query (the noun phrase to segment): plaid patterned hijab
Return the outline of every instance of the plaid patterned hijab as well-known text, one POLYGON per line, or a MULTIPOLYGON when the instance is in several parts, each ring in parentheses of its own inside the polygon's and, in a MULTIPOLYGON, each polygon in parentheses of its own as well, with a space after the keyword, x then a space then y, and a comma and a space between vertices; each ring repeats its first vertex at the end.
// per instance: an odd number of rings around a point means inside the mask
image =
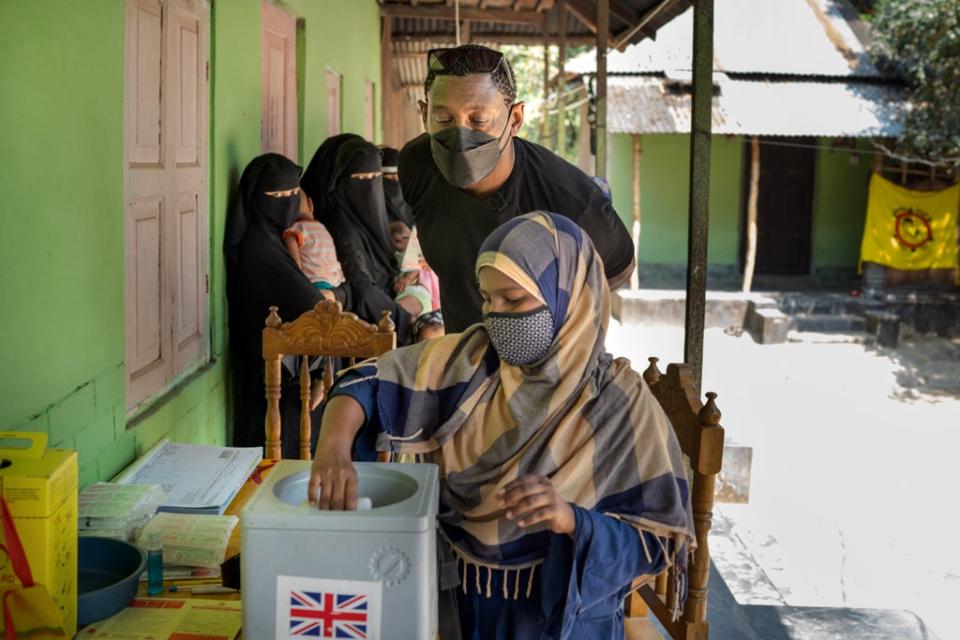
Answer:
POLYGON ((684 461, 671 424, 644 382, 625 359, 613 359, 603 348, 611 299, 600 259, 586 234, 568 218, 538 211, 513 219, 496 230, 483 245, 476 267, 498 269, 548 306, 553 316, 553 343, 545 358, 529 367, 513 367, 499 360, 481 323, 466 331, 388 353, 377 361, 378 405, 383 430, 377 448, 401 454, 419 454, 441 466, 441 525, 459 555, 470 563, 512 570, 542 562, 548 534, 543 527, 521 528, 504 517, 493 496, 503 485, 524 474, 541 474, 551 479, 561 497, 584 508, 596 510, 655 534, 673 560, 684 563, 695 542, 684 461))

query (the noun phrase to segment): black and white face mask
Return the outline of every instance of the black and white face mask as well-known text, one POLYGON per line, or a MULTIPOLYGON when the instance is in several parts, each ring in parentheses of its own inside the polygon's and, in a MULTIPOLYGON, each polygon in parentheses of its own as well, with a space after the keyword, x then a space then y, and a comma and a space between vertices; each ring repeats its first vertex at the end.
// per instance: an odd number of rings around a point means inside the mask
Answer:
POLYGON ((493 346, 501 360, 513 366, 530 365, 542 359, 548 353, 553 341, 553 319, 549 308, 545 305, 531 311, 519 313, 487 313, 484 317, 484 323, 493 346))

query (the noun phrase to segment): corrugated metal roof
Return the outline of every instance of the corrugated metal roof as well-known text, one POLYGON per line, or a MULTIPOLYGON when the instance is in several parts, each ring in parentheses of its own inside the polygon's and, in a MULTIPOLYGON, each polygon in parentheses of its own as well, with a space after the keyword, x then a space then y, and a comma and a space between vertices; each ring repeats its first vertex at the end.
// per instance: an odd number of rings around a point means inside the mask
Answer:
MULTIPOLYGON (((881 77, 870 61, 864 47, 844 17, 841 0, 723 0, 715 4, 714 35, 714 68, 733 74, 752 74, 836 77, 881 77)), ((688 9, 658 32, 656 41, 646 40, 628 47, 624 52, 612 51, 607 56, 607 73, 630 73, 688 71, 692 68, 692 10, 688 9)), ((565 70, 575 73, 593 73, 596 67, 596 53, 590 50, 568 62, 565 70)))
MULTIPOLYGON (((506 22, 493 23, 475 20, 470 23, 472 33, 485 39, 496 34, 504 36, 529 36, 535 38, 546 36, 556 39, 557 32, 557 13, 554 0, 460 0, 461 8, 487 10, 512 11, 525 14, 538 13, 547 17, 547 34, 542 33, 542 25, 538 23, 506 22)), ((614 38, 627 32, 638 19, 653 12, 643 29, 632 34, 630 42, 638 42, 652 35, 691 5, 692 0, 617 0, 610 12, 610 32, 614 38)), ((426 37, 453 31, 453 21, 448 19, 441 20, 430 17, 395 17, 394 33, 403 36, 415 37, 419 35, 426 37)), ((378 0, 385 11, 392 7, 416 5, 434 11, 449 7, 451 3, 446 0, 378 0)), ((571 36, 585 36, 593 34, 589 28, 569 10, 566 16, 567 34, 571 36)), ((591 17, 595 14, 596 0, 584 0, 585 6, 591 17)))
MULTIPOLYGON (((609 133, 674 133, 690 131, 690 110, 691 96, 671 94, 665 88, 665 79, 655 77, 640 77, 622 78, 608 78, 608 106, 607 125, 609 133)), ((726 114, 715 96, 713 103, 712 129, 716 132, 726 124, 726 114)))
MULTIPOLYGON (((717 134, 843 137, 894 137, 900 133, 899 110, 904 100, 898 88, 879 84, 793 80, 762 81, 733 79, 719 72, 714 80, 719 92, 713 99, 712 131, 717 134)), ((688 92, 671 90, 671 81, 661 77, 611 77, 608 82, 608 132, 613 133, 689 133, 691 96, 688 92)))
MULTIPOLYGON (((451 3, 446 0, 379 0, 386 16, 391 7, 403 9, 404 15, 392 17, 393 51, 396 55, 393 64, 399 84, 406 99, 413 101, 423 98, 422 86, 426 75, 426 59, 425 52, 432 47, 451 46, 455 44, 455 22, 447 17, 436 17, 438 12, 449 12, 451 3), (407 17, 408 9, 425 8, 425 17, 407 17)), ((495 47, 502 42, 515 42, 519 39, 542 43, 544 37, 555 39, 558 32, 558 15, 554 0, 460 0, 461 8, 498 11, 500 16, 509 11, 531 17, 534 21, 518 22, 498 22, 471 20, 469 24, 470 42, 495 47)), ((659 8, 644 29, 633 36, 632 41, 638 41, 648 36, 689 7, 692 0, 617 0, 617 8, 610 13, 611 33, 617 36, 629 30, 630 23, 623 19, 632 15, 634 21, 654 8, 659 8)), ((590 29, 569 10, 565 17, 566 33, 571 36, 592 36, 590 29)), ((592 11, 596 0, 585 0, 588 8, 592 11)))

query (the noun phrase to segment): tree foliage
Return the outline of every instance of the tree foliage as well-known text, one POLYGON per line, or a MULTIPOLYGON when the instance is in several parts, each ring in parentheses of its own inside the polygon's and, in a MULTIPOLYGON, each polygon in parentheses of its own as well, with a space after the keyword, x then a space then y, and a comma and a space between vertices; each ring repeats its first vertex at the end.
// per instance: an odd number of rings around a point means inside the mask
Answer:
MULTIPOLYGON (((520 135, 525 138, 556 150, 557 138, 556 86, 552 84, 548 101, 544 103, 544 48, 540 46, 511 45, 499 47, 511 64, 517 79, 517 99, 526 102, 525 123, 520 135)), ((570 161, 575 161, 577 153, 577 142, 580 125, 580 113, 578 109, 568 109, 565 113, 566 147, 561 154, 570 161)), ((551 46, 549 54, 551 63, 550 78, 555 81, 558 50, 557 46, 551 46)), ((584 46, 567 48, 567 60, 572 59, 588 48, 584 46)), ((568 90, 568 105, 572 102, 573 85, 568 90)))
POLYGON ((910 107, 905 116, 903 133, 898 143, 899 154, 937 164, 960 166, 960 0, 881 0, 874 9, 871 52, 880 65, 901 75, 910 88, 910 107))

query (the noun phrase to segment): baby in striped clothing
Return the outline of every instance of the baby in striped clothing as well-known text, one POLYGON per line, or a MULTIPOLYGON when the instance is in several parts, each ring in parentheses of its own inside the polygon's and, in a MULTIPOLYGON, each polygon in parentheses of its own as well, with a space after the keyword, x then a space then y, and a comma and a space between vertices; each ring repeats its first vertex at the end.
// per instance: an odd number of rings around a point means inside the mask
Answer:
POLYGON ((299 214, 298 220, 282 234, 286 248, 302 271, 323 296, 331 301, 335 299, 334 290, 342 285, 345 280, 341 266, 337 257, 334 241, 325 226, 314 218, 312 200, 301 190, 299 214))

